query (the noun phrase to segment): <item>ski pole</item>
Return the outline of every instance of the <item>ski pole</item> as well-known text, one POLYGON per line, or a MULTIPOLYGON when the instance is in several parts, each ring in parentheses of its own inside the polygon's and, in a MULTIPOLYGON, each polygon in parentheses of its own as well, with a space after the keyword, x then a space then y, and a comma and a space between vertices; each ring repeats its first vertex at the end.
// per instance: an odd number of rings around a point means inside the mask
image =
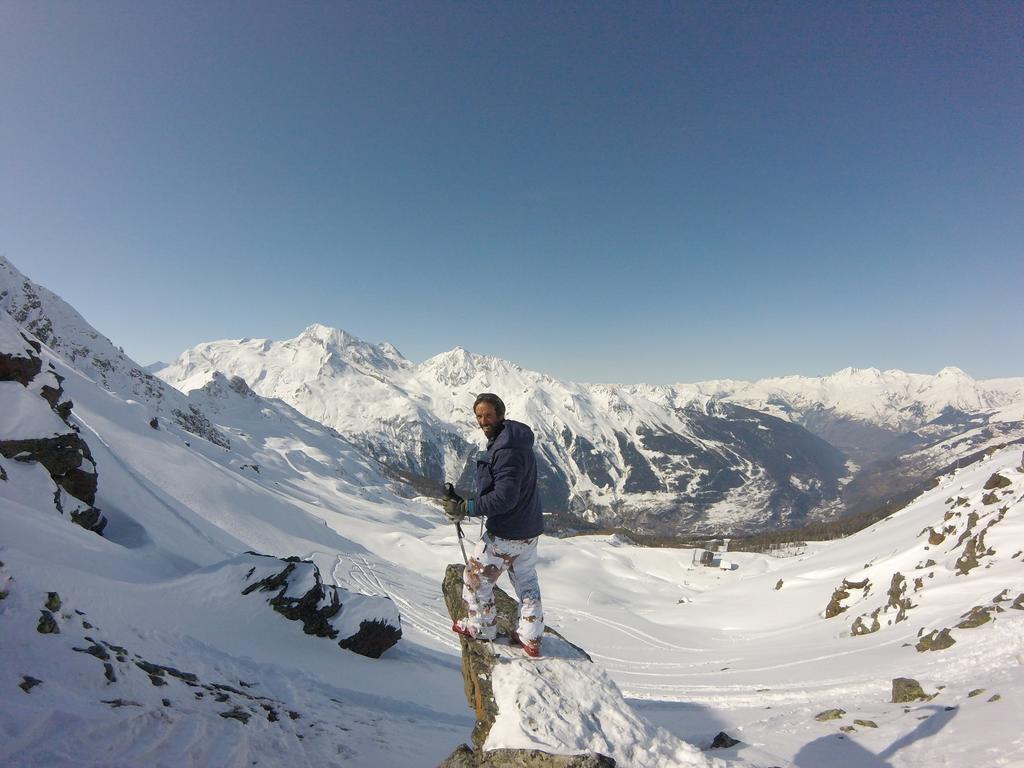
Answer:
MULTIPOLYGON (((456 528, 458 541, 462 554, 465 565, 468 567, 468 559, 463 541, 465 535, 462 529, 460 520, 455 520, 454 523, 456 528)), ((446 498, 461 501, 461 499, 455 492, 454 487, 450 482, 445 484, 446 498)))

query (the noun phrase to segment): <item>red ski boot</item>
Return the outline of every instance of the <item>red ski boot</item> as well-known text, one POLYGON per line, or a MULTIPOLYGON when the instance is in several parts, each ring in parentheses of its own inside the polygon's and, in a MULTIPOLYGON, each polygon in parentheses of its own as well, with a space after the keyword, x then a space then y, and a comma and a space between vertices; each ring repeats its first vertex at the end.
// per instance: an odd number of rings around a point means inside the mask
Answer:
POLYGON ((513 632, 511 636, 511 644, 521 646, 526 654, 532 658, 538 658, 541 654, 541 639, 530 642, 523 642, 519 637, 517 632, 513 632))

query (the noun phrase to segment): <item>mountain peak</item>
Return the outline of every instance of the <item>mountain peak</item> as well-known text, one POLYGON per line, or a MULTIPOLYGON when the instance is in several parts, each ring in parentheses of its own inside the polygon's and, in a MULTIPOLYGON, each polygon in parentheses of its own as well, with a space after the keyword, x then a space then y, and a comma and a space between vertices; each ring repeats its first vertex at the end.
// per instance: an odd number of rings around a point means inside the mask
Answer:
POLYGON ((314 341, 324 345, 346 346, 360 342, 361 340, 342 329, 340 329, 318 323, 314 323, 305 328, 298 337, 299 340, 305 339, 314 341))
POLYGON ((493 386, 496 379, 512 374, 517 376, 523 372, 520 366, 500 358, 473 353, 461 346, 457 346, 452 349, 432 357, 421 364, 420 368, 431 373, 438 382, 450 386, 464 386, 476 377, 481 377, 477 383, 481 385, 493 386))
POLYGON ((827 378, 834 379, 874 379, 881 377, 881 372, 876 367, 862 368, 857 368, 849 366, 838 371, 827 378))

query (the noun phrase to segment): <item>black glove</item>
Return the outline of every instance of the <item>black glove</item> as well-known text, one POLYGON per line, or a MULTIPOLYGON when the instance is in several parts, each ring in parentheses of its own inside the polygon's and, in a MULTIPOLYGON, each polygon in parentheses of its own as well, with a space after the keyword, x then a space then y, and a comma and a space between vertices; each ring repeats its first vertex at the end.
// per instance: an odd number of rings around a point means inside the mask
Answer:
POLYGON ((453 485, 448 482, 445 487, 446 491, 446 495, 442 500, 442 504, 446 513, 452 522, 459 522, 467 516, 467 504, 465 500, 455 492, 453 485))

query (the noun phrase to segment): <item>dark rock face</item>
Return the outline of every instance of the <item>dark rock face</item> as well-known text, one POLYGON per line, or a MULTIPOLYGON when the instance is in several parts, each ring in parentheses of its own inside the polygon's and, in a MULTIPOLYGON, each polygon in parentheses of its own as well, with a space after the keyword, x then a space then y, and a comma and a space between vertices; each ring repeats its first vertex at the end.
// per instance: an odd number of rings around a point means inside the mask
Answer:
POLYGON ((599 487, 614 486, 614 480, 609 471, 613 468, 605 456, 597 450, 594 444, 582 435, 574 435, 568 428, 563 428, 562 437, 573 461, 594 484, 599 487))
POLYGON ((56 483, 71 495, 91 505, 94 503, 97 484, 96 473, 81 469, 85 460, 92 464, 92 457, 87 444, 77 433, 72 432, 51 438, 0 441, 0 455, 10 458, 25 454, 44 466, 56 483))
POLYGON ((617 432, 616 437, 626 470, 626 478, 624 489, 625 493, 639 493, 660 491, 665 489, 648 460, 627 437, 624 433, 617 432))
MULTIPOLYGON (((254 553, 248 554, 267 559, 265 564, 284 567, 250 584, 241 591, 244 596, 258 591, 276 593, 266 601, 277 612, 291 620, 301 622, 304 633, 320 637, 336 640, 341 632, 334 627, 334 620, 341 617, 344 607, 341 590, 337 587, 324 585, 318 568, 314 563, 293 558, 283 561, 254 553), (313 582, 305 592, 290 594, 292 584, 313 582)), ((357 631, 341 639, 338 644, 342 648, 372 658, 378 658, 401 638, 402 634, 397 611, 384 609, 380 618, 362 620, 357 631)), ((370 598, 354 595, 352 599, 380 601, 381 606, 394 607, 387 598, 370 598)), ((251 578, 255 571, 254 566, 245 578, 251 578)))
POLYGON ((987 606, 976 606, 966 613, 962 615, 962 621, 957 624, 957 628, 966 629, 979 627, 991 621, 993 615, 997 613, 1001 613, 1005 611, 1001 606, 994 604, 987 606))
POLYGON ((282 571, 249 586, 241 593, 244 595, 256 590, 267 591, 279 590, 278 594, 268 600, 271 606, 288 619, 301 622, 305 633, 321 637, 336 638, 338 634, 329 621, 341 610, 341 603, 337 591, 333 591, 325 605, 320 605, 325 601, 326 593, 320 579, 319 570, 315 572, 316 583, 310 590, 298 597, 287 597, 288 578, 296 568, 296 563, 290 562, 282 571))
POLYGON ((851 626, 851 635, 858 636, 869 634, 879 631, 881 627, 878 617, 881 610, 879 607, 869 614, 871 621, 870 625, 866 623, 863 616, 858 617, 851 626))
POLYGON ((220 713, 220 717, 227 719, 235 719, 243 724, 247 724, 251 718, 251 714, 240 706, 235 706, 230 710, 220 713))
POLYGON ((360 623, 360 627, 356 634, 342 640, 337 643, 340 647, 371 658, 379 658, 388 649, 397 643, 402 634, 400 629, 386 622, 379 620, 365 620, 360 623))
POLYGON ((41 359, 36 356, 24 356, 6 352, 0 352, 0 381, 16 381, 26 386, 41 372, 41 359))
POLYGON ((906 579, 901 573, 896 572, 892 578, 888 594, 888 602, 886 607, 897 610, 897 614, 895 618, 896 623, 906 620, 908 610, 914 607, 909 597, 904 597, 907 587, 906 579))
POLYGON ((741 743, 739 740, 733 738, 723 731, 718 733, 710 745, 710 749, 729 748, 741 743))
MULTIPOLYGON (((63 401, 62 377, 51 371, 43 371, 42 360, 38 355, 41 345, 21 333, 26 346, 19 350, 0 350, 0 381, 16 381, 26 387, 37 386, 41 400, 70 427, 70 431, 60 435, 28 439, 0 440, 0 456, 24 462, 38 462, 46 469, 54 483, 68 494, 87 505, 86 509, 71 510, 72 521, 91 531, 101 534, 107 520, 94 506, 97 487, 97 473, 89 447, 69 421, 72 409, 71 401, 63 401)), ((54 498, 54 506, 63 514, 59 491, 54 498)), ((0 479, 7 480, 6 473, 0 468, 0 479)))
POLYGON ((189 432, 205 439, 214 444, 226 449, 230 448, 230 440, 215 428, 210 420, 193 404, 187 412, 176 408, 172 412, 176 422, 184 429, 189 432))

